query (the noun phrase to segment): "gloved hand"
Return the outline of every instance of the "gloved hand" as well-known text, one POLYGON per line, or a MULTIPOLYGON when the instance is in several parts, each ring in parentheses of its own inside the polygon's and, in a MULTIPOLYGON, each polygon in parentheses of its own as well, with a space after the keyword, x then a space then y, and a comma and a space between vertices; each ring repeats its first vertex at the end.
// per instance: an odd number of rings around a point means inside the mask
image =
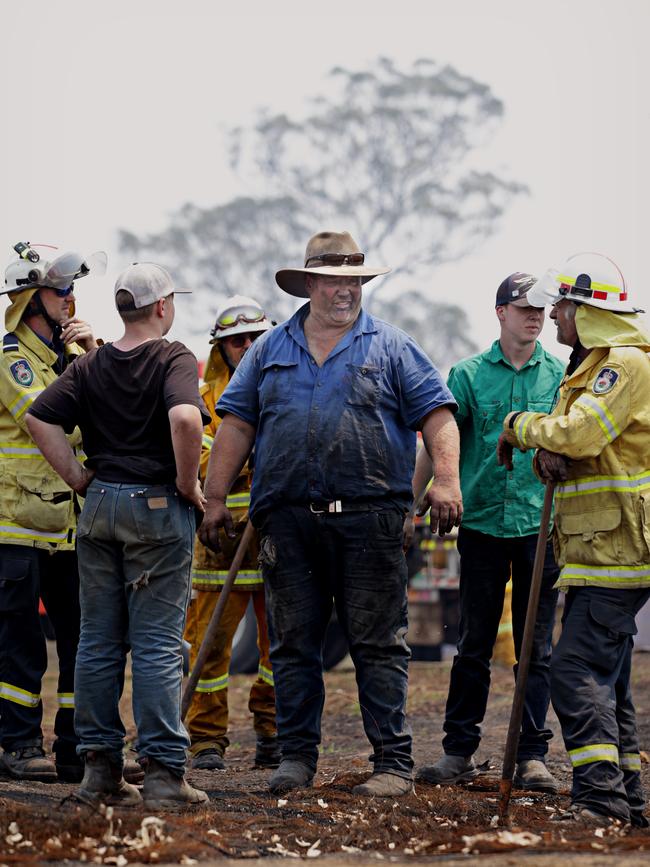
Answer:
POLYGON ((568 477, 568 469, 571 463, 569 459, 560 454, 550 452, 544 449, 539 449, 536 453, 534 459, 534 469, 542 481, 547 482, 557 482, 566 481, 568 477))

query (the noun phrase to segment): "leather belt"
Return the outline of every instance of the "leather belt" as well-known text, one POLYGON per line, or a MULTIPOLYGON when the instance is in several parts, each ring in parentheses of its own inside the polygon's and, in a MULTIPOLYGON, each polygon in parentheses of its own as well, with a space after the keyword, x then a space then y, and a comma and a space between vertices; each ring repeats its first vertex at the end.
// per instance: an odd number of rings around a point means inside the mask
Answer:
POLYGON ((362 502, 334 500, 336 501, 318 501, 309 503, 308 507, 312 514, 319 515, 337 514, 344 513, 381 511, 383 507, 376 502, 362 502))

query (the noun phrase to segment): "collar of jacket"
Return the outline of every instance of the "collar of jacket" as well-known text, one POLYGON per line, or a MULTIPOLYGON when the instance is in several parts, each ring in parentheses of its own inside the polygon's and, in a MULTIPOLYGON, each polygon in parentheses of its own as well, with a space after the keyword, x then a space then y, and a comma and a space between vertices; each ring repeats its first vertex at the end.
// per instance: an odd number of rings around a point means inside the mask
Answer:
MULTIPOLYGON (((43 341, 25 322, 21 321, 14 331, 19 340, 19 342, 32 352, 42 361, 50 367, 57 363, 58 357, 54 350, 43 341)), ((65 352, 66 357, 82 355, 83 351, 76 343, 66 345, 65 352)))

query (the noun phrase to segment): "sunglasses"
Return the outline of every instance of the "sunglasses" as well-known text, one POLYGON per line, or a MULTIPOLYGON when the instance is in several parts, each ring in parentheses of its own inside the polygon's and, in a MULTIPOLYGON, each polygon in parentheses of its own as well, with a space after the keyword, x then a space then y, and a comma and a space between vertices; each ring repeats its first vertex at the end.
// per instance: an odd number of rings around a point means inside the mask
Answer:
POLYGON ((68 287, 64 288, 54 288, 53 290, 56 294, 57 297, 62 298, 68 297, 72 293, 74 289, 74 283, 71 283, 68 287))
POLYGON ((365 253, 359 253, 343 254, 335 253, 326 253, 309 257, 304 266, 308 267, 312 262, 317 261, 321 262, 325 265, 333 266, 350 265, 363 265, 365 258, 365 253))
POLYGON ((250 340, 250 343, 254 342, 263 332, 254 332, 250 333, 245 333, 229 336, 223 339, 228 341, 229 345, 238 349, 244 347, 250 340))

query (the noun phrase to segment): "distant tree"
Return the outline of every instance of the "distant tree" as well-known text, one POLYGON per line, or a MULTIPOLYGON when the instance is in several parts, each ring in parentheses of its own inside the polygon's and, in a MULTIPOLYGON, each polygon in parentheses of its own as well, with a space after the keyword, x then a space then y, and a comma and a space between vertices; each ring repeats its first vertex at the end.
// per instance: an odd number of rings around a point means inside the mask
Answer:
MULTIPOLYGON (((511 200, 525 189, 522 185, 477 168, 471 161, 503 115, 503 105, 486 86, 448 66, 441 67, 428 60, 419 60, 406 72, 382 57, 366 70, 333 69, 328 95, 315 98, 301 118, 261 112, 254 124, 227 132, 230 164, 251 194, 208 209, 187 205, 174 214, 165 231, 140 238, 123 230, 120 246, 131 254, 155 256, 195 289, 194 306, 183 325, 191 332, 205 329, 205 308, 215 310, 222 296, 236 292, 253 295, 279 318, 295 309, 294 301, 276 288, 273 277, 277 269, 302 260, 306 239, 320 228, 348 229, 368 253, 369 261, 393 266, 392 274, 369 283, 363 292, 372 311, 404 327, 413 303, 432 321, 462 322, 462 310, 450 315, 450 305, 436 305, 426 292, 432 268, 465 255, 494 231, 511 200), (408 306, 393 298, 398 290, 412 287, 408 306)), ((450 342, 454 351, 470 347, 465 330, 450 342)), ((419 327, 424 347, 432 352, 433 343, 419 327)))

